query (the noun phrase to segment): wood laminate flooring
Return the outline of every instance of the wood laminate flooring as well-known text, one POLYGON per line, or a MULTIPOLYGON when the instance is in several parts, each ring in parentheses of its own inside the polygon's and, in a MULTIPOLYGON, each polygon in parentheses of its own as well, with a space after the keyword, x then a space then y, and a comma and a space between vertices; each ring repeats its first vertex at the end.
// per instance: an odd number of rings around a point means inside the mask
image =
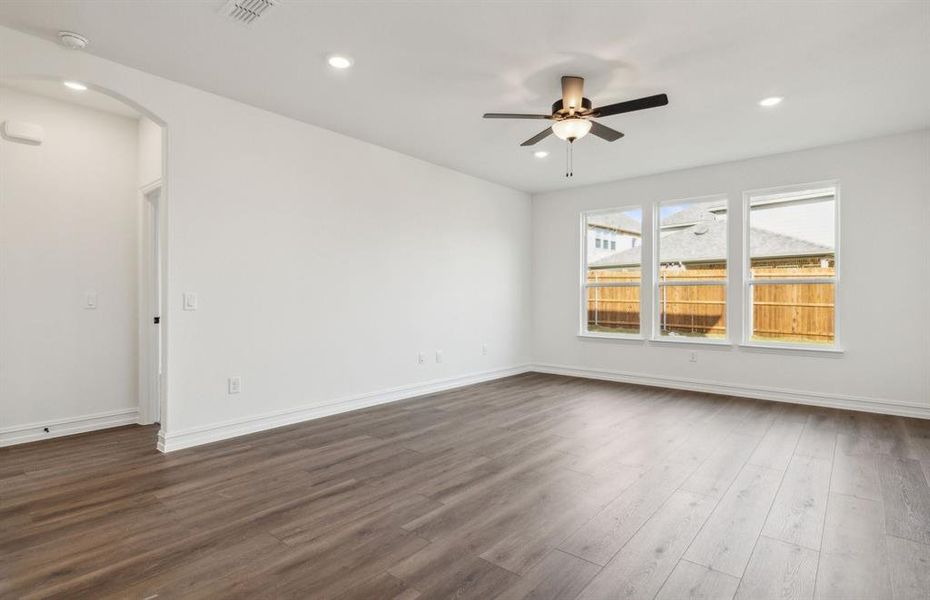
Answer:
POLYGON ((164 455, 154 450, 156 428, 134 426, 0 449, 0 598, 180 598, 423 599, 428 598, 529 599, 863 599, 930 599, 930 421, 883 416, 531 373, 411 400, 340 415, 164 455))

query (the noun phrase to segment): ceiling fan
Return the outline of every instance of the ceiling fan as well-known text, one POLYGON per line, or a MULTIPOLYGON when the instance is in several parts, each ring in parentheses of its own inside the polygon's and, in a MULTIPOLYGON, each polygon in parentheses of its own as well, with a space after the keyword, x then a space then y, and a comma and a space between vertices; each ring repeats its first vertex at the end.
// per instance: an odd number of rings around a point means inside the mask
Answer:
POLYGON ((584 78, 576 76, 563 76, 561 80, 562 98, 552 105, 551 114, 486 113, 482 116, 487 119, 540 119, 553 121, 551 126, 522 143, 521 146, 532 146, 554 133, 558 137, 570 143, 566 176, 572 177, 570 144, 590 133, 609 142, 615 141, 623 137, 623 133, 601 124, 592 119, 668 105, 668 99, 665 93, 593 108, 591 100, 583 96, 584 78))

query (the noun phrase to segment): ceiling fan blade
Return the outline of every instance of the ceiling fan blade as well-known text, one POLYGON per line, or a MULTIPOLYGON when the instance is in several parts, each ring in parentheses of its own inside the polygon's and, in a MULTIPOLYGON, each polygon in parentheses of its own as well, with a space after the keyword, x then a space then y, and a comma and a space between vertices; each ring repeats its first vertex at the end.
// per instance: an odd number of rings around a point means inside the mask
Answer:
POLYGON ((482 118, 489 119, 551 119, 551 115, 522 114, 510 113, 485 113, 482 118))
POLYGON ((665 93, 656 95, 595 108, 592 113, 592 116, 601 117, 624 113, 668 105, 668 98, 665 93))
POLYGON ((613 129, 591 120, 592 125, 590 133, 609 142, 615 141, 625 136, 622 132, 613 129))
POLYGON ((521 146, 530 146, 534 145, 540 141, 552 134, 552 129, 550 127, 522 143, 521 146))
POLYGON ((562 91, 563 109, 567 111, 578 110, 582 108, 583 91, 584 79, 576 76, 562 76, 561 81, 562 91))

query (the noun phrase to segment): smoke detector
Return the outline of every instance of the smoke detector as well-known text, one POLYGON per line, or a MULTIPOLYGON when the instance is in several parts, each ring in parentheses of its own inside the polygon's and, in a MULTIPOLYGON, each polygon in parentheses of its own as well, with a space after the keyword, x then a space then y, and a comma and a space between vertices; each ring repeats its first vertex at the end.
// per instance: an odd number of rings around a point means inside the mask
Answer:
POLYGON ((83 50, 88 44, 89 40, 80 34, 68 31, 59 31, 57 35, 60 41, 65 47, 76 50, 83 50))
POLYGON ((221 13, 228 18, 243 25, 250 25, 261 17, 280 0, 228 0, 221 9, 221 13))

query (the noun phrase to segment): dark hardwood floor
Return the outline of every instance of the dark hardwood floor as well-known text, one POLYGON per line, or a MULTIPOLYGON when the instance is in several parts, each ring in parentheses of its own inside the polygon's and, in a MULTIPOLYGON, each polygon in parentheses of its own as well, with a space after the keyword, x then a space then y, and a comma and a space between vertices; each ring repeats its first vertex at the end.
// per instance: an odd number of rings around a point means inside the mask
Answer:
POLYGON ((156 452, 154 427, 130 427, 0 449, 0 596, 7 598, 321 598, 355 599, 472 598, 538 599, 831 598, 850 600, 930 598, 930 422, 537 374, 528 374, 417 399, 345 414, 165 455, 156 452))

